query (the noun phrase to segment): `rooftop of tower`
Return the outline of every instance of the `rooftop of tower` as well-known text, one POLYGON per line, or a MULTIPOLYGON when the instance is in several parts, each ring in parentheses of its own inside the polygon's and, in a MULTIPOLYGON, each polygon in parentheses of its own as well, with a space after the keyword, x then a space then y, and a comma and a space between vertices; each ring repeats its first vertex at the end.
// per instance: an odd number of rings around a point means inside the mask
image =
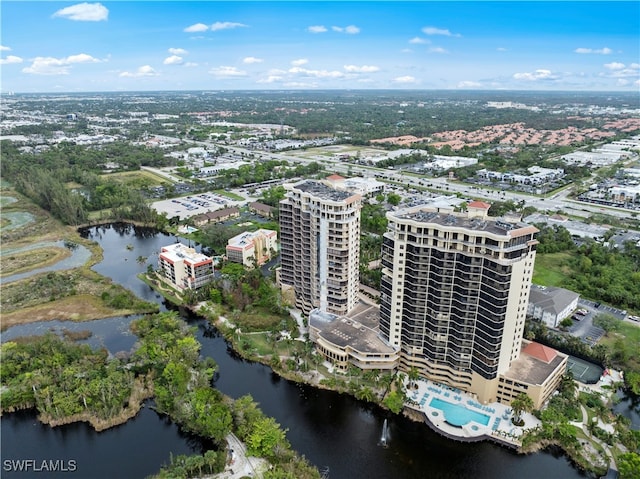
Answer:
POLYGON ((326 200, 337 201, 344 201, 354 196, 354 193, 337 190, 321 182, 310 180, 305 180, 293 185, 295 189, 305 192, 326 200))
POLYGON ((488 217, 476 217, 463 213, 454 213, 449 210, 442 211, 423 206, 401 210, 389 213, 390 216, 400 219, 410 220, 421 223, 428 223, 451 227, 457 227, 477 231, 481 231, 501 235, 505 235, 512 231, 517 233, 517 235, 534 233, 538 231, 535 227, 520 221, 508 221, 504 218, 488 217))

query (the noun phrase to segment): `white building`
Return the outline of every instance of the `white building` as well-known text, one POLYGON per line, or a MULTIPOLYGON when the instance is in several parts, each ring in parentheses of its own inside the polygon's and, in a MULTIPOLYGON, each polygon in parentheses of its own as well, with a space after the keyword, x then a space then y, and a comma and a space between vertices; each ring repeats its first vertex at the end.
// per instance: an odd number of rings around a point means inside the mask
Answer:
POLYGON ((296 307, 306 314, 315 309, 339 315, 345 315, 354 308, 358 300, 359 282, 359 256, 361 195, 337 190, 326 183, 309 180, 304 180, 294 184, 285 184, 286 198, 280 202, 281 267, 279 276, 282 287, 294 291, 296 307))
POLYGON ((356 177, 350 178, 345 178, 339 175, 335 174, 326 178, 326 180, 331 186, 340 191, 345 191, 359 194, 364 197, 372 197, 383 193, 385 188, 385 183, 379 181, 373 178, 356 177))
POLYGON ((261 265, 270 260, 272 253, 277 251, 277 232, 272 230, 264 229, 260 229, 253 232, 244 232, 228 240, 226 251, 227 259, 232 262, 240 263, 248 267, 254 267, 254 264, 261 265))
POLYGON ((573 311, 577 309, 580 295, 576 293, 562 288, 554 287, 547 287, 532 285, 530 290, 529 301, 527 309, 527 314, 535 319, 539 320, 547 326, 552 328, 556 328, 562 320, 570 316, 573 311))
POLYGON ((195 289, 200 287, 212 280, 214 276, 213 258, 197 252, 195 250, 180 243, 176 243, 171 245, 162 247, 159 255, 158 264, 159 273, 163 279, 175 287, 182 289, 195 289))

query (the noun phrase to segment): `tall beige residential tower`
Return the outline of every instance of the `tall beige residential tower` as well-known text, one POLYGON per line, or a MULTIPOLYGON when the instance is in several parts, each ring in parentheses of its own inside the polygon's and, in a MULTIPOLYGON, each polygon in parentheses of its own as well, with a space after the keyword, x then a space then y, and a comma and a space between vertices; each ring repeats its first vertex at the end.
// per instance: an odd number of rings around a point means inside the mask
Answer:
POLYGON ((361 195, 337 190, 320 181, 305 180, 285 186, 287 190, 286 198, 280 202, 281 255, 280 284, 291 287, 295 293, 296 307, 306 314, 315 309, 339 315, 347 314, 357 304, 359 285, 359 255, 361 195))
POLYGON ((515 221, 488 217, 489 204, 475 201, 469 204, 466 212, 461 213, 423 206, 387 213, 389 224, 383 240, 380 323, 381 334, 390 345, 400 348, 400 362, 403 369, 417 368, 423 377, 473 393, 483 402, 497 400, 500 375, 505 374, 520 355, 524 325, 535 255, 537 228, 515 221))

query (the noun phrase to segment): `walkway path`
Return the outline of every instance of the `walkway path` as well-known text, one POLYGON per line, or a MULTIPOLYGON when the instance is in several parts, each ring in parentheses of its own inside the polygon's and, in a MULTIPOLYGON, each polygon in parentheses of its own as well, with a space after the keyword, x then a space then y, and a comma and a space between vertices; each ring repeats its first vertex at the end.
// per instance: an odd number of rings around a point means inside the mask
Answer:
POLYGON ((239 479, 243 477, 248 477, 263 478, 263 472, 268 468, 268 462, 264 459, 246 455, 246 446, 233 434, 229 434, 226 438, 229 446, 230 454, 230 460, 224 471, 211 477, 218 479, 239 479))
POLYGON ((608 445, 599 439, 593 436, 589 433, 588 426, 588 421, 589 421, 587 412, 584 406, 580 405, 581 410, 582 414, 582 429, 585 434, 592 440, 598 444, 604 449, 605 453, 609 459, 609 469, 617 470, 617 465, 614 458, 613 454, 611 453, 609 445, 608 445))

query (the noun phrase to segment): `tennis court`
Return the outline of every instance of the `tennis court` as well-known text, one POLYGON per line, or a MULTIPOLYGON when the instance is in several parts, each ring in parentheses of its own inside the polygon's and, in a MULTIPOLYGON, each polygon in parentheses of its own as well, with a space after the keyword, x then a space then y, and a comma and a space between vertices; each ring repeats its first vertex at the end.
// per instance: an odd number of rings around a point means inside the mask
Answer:
POLYGON ((603 372, 603 368, 596 364, 588 362, 572 356, 569 356, 567 364, 567 369, 573 373, 574 379, 586 384, 592 384, 597 383, 603 372))

